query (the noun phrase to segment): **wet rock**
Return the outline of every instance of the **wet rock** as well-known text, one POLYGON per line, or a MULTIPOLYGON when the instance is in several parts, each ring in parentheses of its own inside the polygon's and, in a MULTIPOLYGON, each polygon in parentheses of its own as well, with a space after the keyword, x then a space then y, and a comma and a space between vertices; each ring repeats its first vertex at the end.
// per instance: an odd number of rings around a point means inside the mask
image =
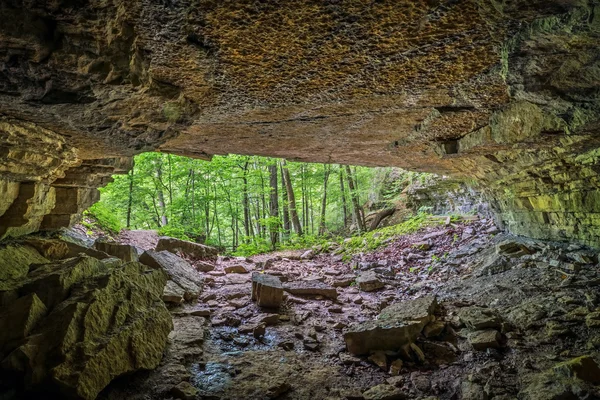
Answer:
POLYGON ((261 307, 272 308, 278 308, 281 304, 283 300, 283 288, 279 278, 271 275, 256 273, 256 272, 252 274, 252 293, 251 297, 253 301, 256 301, 257 305, 261 307))
POLYGON ((295 346, 293 341, 285 341, 284 342, 280 342, 277 346, 282 348, 287 351, 289 351, 293 350, 295 346))
POLYGON ((370 361, 384 371, 388 371, 387 361, 387 357, 384 351, 376 351, 371 354, 368 358, 369 362, 370 361))
POLYGON ((139 256, 137 251, 135 247, 130 245, 121 244, 114 242, 110 242, 98 240, 94 244, 94 248, 97 250, 118 258, 124 261, 129 262, 134 261, 138 261, 139 256))
POLYGON ((394 386, 385 384, 381 384, 373 387, 363 393, 364 400, 402 400, 408 397, 399 389, 394 386))
POLYGON ((231 266, 227 266, 224 268, 224 272, 227 274, 234 274, 232 273, 241 274, 245 274, 249 272, 244 266, 240 265, 235 265, 231 266))
POLYGON ((493 310, 480 307, 468 307, 460 310, 458 315, 461 321, 468 327, 473 330, 492 329, 501 329, 502 320, 493 310))
POLYGON ((287 292, 293 295, 300 296, 321 296, 326 297, 332 299, 337 299, 338 294, 336 289, 322 282, 318 281, 297 281, 284 284, 283 289, 287 292))
POLYGON ((357 286, 363 291, 368 292, 377 290, 382 288, 386 285, 378 277, 374 271, 367 271, 365 272, 361 272, 356 279, 357 286))
POLYGON ((483 351, 489 348, 499 348, 501 336, 499 332, 495 330, 484 330, 470 333, 468 339, 470 343, 474 349, 479 351, 483 351))
POLYGON ((382 310, 377 320, 351 325, 344 333, 344 338, 349 352, 359 355, 368 353, 377 350, 390 350, 395 351, 403 346, 414 342, 423 329, 432 319, 437 303, 434 297, 425 297, 419 299, 397 303, 382 310))
POLYGON ((202 291, 203 282, 201 277, 193 267, 186 261, 174 254, 167 251, 153 251, 149 250, 144 252, 140 257, 140 262, 152 268, 159 269, 165 271, 169 279, 184 290, 184 300, 190 301, 198 298, 202 291))
POLYGON ((198 390, 188 382, 182 382, 172 388, 171 393, 175 398, 183 400, 195 400, 198 393, 198 390))

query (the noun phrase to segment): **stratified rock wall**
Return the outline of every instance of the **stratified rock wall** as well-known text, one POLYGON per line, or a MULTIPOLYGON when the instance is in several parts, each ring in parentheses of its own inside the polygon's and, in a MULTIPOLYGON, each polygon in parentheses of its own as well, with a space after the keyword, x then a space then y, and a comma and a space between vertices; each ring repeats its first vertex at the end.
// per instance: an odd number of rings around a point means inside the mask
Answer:
POLYGON ((600 4, 597 0, 499 1, 485 0, 449 1, 333 1, 299 0, 241 1, 184 0, 171 2, 78 0, 68 2, 9 0, 0 5, 0 81, 0 238, 68 225, 97 198, 96 188, 107 182, 111 174, 126 171, 130 156, 143 151, 157 150, 201 158, 230 153, 266 155, 308 161, 398 167, 441 174, 473 183, 493 201, 499 219, 514 233, 536 237, 569 240, 600 246, 598 158, 600 154, 600 56, 600 4))

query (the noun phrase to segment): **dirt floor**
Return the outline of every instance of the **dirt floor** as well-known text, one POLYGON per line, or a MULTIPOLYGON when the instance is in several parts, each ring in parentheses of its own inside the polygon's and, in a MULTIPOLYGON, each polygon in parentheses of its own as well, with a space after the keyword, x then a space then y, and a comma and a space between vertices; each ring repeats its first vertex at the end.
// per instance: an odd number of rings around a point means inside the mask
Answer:
POLYGON ((498 399, 600 399, 600 371, 597 366, 600 346, 600 272, 596 253, 575 245, 536 242, 505 235, 484 218, 467 223, 429 227, 419 233, 398 238, 376 252, 357 255, 347 262, 334 253, 315 255, 299 251, 274 253, 245 258, 220 257, 213 271, 203 273, 205 288, 198 302, 172 309, 175 327, 162 365, 156 370, 118 379, 100 395, 104 399, 188 398, 193 399, 498 399), (347 352, 343 333, 355 325, 374 320, 385 306, 431 295, 436 296, 438 305, 430 331, 425 328, 415 343, 419 348, 411 356, 394 351, 357 357, 347 352), (299 282, 312 289, 313 295, 294 295, 286 291, 282 306, 276 310, 260 309, 251 299, 252 272, 278 276, 285 287, 299 282), (357 278, 365 274, 376 277, 378 289, 357 284, 357 278))

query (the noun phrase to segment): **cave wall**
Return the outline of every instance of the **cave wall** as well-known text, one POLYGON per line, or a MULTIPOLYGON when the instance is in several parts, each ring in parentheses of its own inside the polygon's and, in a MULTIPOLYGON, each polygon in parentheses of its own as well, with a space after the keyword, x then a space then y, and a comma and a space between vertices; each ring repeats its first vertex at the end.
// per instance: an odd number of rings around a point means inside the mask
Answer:
POLYGON ((98 196, 97 188, 107 183, 113 173, 126 172, 132 155, 154 150, 207 159, 212 155, 232 153, 275 156, 304 161, 399 167, 445 175, 472 184, 492 202, 498 219, 514 233, 545 239, 574 240, 600 248, 600 186, 598 180, 600 101, 600 4, 597 0, 513 1, 476 0, 458 1, 330 1, 302 0, 240 1, 180 0, 170 2, 78 0, 63 1, 6 0, 0 9, 0 90, 0 239, 70 225, 98 196))

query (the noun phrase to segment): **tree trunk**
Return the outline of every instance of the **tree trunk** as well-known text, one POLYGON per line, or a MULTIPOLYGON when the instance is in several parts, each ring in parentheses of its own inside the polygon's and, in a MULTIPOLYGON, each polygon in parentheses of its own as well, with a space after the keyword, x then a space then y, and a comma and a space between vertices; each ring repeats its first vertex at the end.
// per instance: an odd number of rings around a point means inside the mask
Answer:
POLYGON ((319 231, 319 235, 324 235, 326 230, 325 217, 326 217, 327 195, 327 185, 330 172, 330 166, 325 164, 324 165, 324 173, 323 194, 321 211, 319 231))
POLYGON ((350 167, 346 164, 346 170, 348 185, 352 201, 353 207, 353 215, 356 222, 357 226, 360 231, 365 231, 364 221, 362 217, 361 209, 356 191, 352 173, 350 167))
POLYGON ((343 173, 343 169, 341 165, 339 165, 339 172, 340 188, 342 204, 343 212, 343 228, 345 229, 347 225, 348 214, 347 207, 345 189, 343 173))
POLYGON ((278 189, 278 184, 277 180, 278 172, 277 164, 273 163, 275 164, 269 165, 270 179, 270 201, 269 206, 270 210, 270 215, 271 219, 269 225, 270 235, 272 248, 275 249, 278 237, 279 224, 276 222, 279 215, 278 194, 277 187, 278 189))
POLYGON ((252 227, 251 226, 250 209, 250 205, 248 193, 248 183, 247 174, 249 162, 247 160, 242 168, 243 172, 242 179, 243 185, 242 192, 243 200, 242 198, 244 218, 245 242, 247 243, 252 235, 251 234, 252 227))
POLYGON ((126 227, 128 229, 130 229, 131 223, 132 205, 133 201, 133 197, 134 175, 135 161, 134 159, 132 166, 132 168, 129 174, 129 191, 128 206, 127 210, 126 227))
POLYGON ((301 236, 302 234, 302 229, 297 212, 295 198, 290 176, 285 160, 284 159, 283 164, 284 179, 287 193, 292 224, 296 233, 301 236))
POLYGON ((288 205, 288 199, 284 176, 283 165, 280 161, 281 180, 282 186, 282 202, 283 224, 283 235, 286 239, 290 232, 291 227, 290 224, 290 219, 288 205))
POLYGON ((370 225, 369 230, 373 230, 376 229, 383 219, 391 215, 395 212, 395 208, 388 208, 390 209, 385 209, 377 214, 373 220, 370 225))
POLYGON ((168 220, 166 211, 166 207, 163 189, 162 176, 162 160, 155 163, 156 167, 155 169, 156 185, 158 206, 160 213, 160 218, 161 226, 165 226, 168 224, 168 220))

